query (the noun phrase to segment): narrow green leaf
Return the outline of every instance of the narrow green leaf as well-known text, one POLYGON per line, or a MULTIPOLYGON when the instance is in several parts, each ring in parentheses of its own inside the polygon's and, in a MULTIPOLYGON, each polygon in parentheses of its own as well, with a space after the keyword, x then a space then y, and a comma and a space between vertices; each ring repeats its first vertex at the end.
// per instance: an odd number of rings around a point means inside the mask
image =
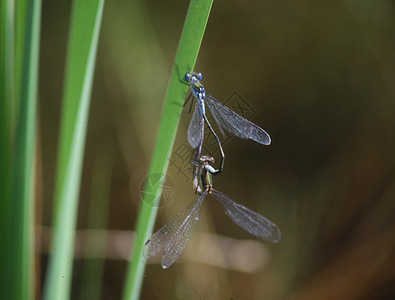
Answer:
POLYGON ((91 0, 81 1, 75 0, 73 3, 66 66, 59 148, 58 153, 57 173, 55 195, 55 225, 53 234, 50 260, 44 290, 44 299, 69 299, 72 271, 75 230, 76 222, 82 165, 91 92, 100 26, 101 22, 104 0, 91 0))
POLYGON ((6 270, 5 265, 8 260, 8 248, 10 236, 9 234, 10 210, 10 179, 11 157, 10 110, 12 98, 12 93, 11 88, 13 63, 12 48, 13 27, 11 23, 11 11, 12 6, 11 1, 1 1, 0 4, 0 171, 0 243, 4 246, 0 248, 0 261, 4 262, 2 270, 0 272, 0 299, 7 299, 7 295, 9 274, 6 270))
MULTIPOLYGON (((180 117, 187 88, 187 85, 182 83, 185 73, 192 71, 195 64, 208 18, 211 8, 213 0, 192 0, 189 7, 180 40, 164 103, 156 141, 154 148, 148 173, 148 178, 156 174, 166 174, 180 117)), ((138 299, 141 288, 145 265, 144 259, 142 255, 142 250, 145 242, 152 232, 157 211, 157 207, 162 189, 161 182, 150 187, 150 193, 156 194, 155 203, 148 203, 152 201, 144 197, 139 210, 138 218, 136 228, 136 236, 131 254, 131 260, 128 266, 127 275, 124 290, 123 299, 138 299)), ((148 195, 145 191, 143 195, 148 195)), ((148 187, 143 188, 146 191, 148 187)))
POLYGON ((15 68, 15 73, 13 74, 15 78, 15 100, 13 104, 15 112, 18 112, 19 103, 20 99, 20 94, 22 91, 21 81, 23 64, 24 48, 25 41, 26 37, 25 32, 28 20, 27 21, 28 17, 27 13, 29 2, 31 3, 35 0, 23 0, 19 1, 14 1, 14 24, 15 28, 14 33, 14 46, 15 68))
MULTIPOLYGON (((6 289, 7 299, 30 299, 33 294, 33 223, 33 202, 34 190, 33 173, 36 127, 37 97, 39 49, 41 6, 41 1, 28 0, 19 2, 16 11, 16 30, 20 32, 15 37, 18 48, 15 57, 15 70, 18 75, 15 79, 17 109, 15 135, 14 141, 12 135, 9 140, 13 144, 10 148, 13 152, 11 171, 11 183, 10 200, 7 213, 9 217, 6 227, 8 231, 7 242, 8 250, 7 265, 2 268, 8 272, 7 285, 6 289), (21 6, 24 9, 18 10, 21 6)), ((8 79, 11 86, 13 78, 11 79, 13 66, 8 66, 8 79)), ((11 30, 6 38, 8 42, 12 41, 11 30)), ((12 100, 7 103, 8 109, 12 106, 12 100)), ((11 100, 11 93, 7 97, 11 100)), ((10 120, 9 116, 6 120, 10 120)))

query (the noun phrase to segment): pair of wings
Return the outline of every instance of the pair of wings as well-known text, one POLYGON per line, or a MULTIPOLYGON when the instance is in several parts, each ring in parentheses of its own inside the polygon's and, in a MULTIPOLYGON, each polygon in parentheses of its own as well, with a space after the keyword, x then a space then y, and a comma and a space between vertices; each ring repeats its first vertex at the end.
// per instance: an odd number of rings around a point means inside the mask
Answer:
MULTIPOLYGON (((228 107, 222 104, 212 96, 206 92, 206 97, 203 99, 220 129, 224 128, 237 137, 245 139, 251 139, 261 144, 268 145, 271 143, 271 139, 268 133, 255 124, 244 118, 236 113, 228 107)), ((202 140, 203 136, 203 132, 202 128, 204 125, 203 113, 201 110, 199 103, 199 99, 197 99, 195 106, 194 112, 189 125, 187 135, 188 141, 192 148, 196 148, 202 140)))
MULTIPOLYGON (((201 207, 204 199, 208 191, 204 191, 199 197, 192 202, 183 210, 162 227, 145 243, 144 250, 145 259, 151 257, 163 251, 161 264, 164 269, 170 267, 179 256, 186 246, 197 224, 200 214, 201 207)), ((264 217, 242 205, 238 204, 222 193, 213 189, 212 194, 220 203, 228 216, 238 225, 253 235, 264 240, 276 243, 281 239, 281 234, 279 228, 273 223, 264 217)))

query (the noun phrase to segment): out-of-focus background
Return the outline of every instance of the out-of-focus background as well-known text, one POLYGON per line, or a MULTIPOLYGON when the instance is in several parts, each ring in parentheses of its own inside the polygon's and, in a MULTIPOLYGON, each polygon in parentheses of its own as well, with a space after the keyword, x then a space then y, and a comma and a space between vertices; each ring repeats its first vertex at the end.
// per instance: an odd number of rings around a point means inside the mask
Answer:
MULTIPOLYGON (((264 215, 280 227, 283 239, 277 244, 262 242, 236 226, 210 197, 205 200, 197 228, 181 257, 166 271, 160 267, 160 256, 149 260, 141 294, 142 299, 387 299, 395 297, 395 217, 395 2, 359 0, 327 1, 234 1, 216 0, 213 7, 195 70, 203 73, 203 82, 208 92, 266 130, 272 136, 272 145, 266 146, 228 136, 223 137, 226 159, 224 173, 214 178, 214 187, 238 202, 264 215)), ((167 84, 189 1, 128 1, 106 1, 100 37, 87 137, 80 202, 72 294, 72 299, 84 299, 98 290, 100 299, 120 299, 141 191, 151 155, 167 84)), ((40 67, 38 197, 38 246, 43 274, 47 265, 61 101, 70 9, 69 1, 43 1, 40 67)), ((190 151, 186 143, 186 130, 192 114, 183 112, 155 229, 164 224, 194 199, 189 161, 190 151)), ((205 151, 219 158, 215 148, 208 138, 205 151)))

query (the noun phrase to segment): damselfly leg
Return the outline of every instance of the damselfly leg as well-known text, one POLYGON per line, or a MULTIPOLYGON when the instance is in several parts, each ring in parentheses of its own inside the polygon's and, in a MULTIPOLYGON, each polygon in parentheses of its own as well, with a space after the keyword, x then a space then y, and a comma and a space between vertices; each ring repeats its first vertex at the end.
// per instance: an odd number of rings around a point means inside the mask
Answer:
POLYGON ((191 112, 194 100, 193 102, 193 100, 194 98, 192 93, 191 92, 185 101, 183 105, 184 110, 185 108, 190 101, 190 104, 187 110, 183 111, 185 113, 189 114, 191 112))

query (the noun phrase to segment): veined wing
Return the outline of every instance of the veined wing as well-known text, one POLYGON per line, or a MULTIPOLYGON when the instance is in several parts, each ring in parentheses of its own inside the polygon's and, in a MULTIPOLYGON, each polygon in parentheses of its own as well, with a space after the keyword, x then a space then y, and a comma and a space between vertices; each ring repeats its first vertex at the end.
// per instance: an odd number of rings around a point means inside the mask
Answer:
POLYGON ((192 211, 197 201, 193 201, 179 213, 171 219, 168 223, 163 226, 146 241, 143 252, 144 257, 147 258, 154 256, 160 252, 166 250, 170 244, 178 230, 183 223, 186 218, 192 211))
POLYGON ((275 243, 279 242, 281 238, 281 233, 278 227, 273 223, 266 218, 244 206, 237 203, 232 200, 224 194, 218 191, 213 189, 212 193, 220 203, 228 216, 238 225, 253 235, 264 240, 269 241, 275 243))
POLYGON ((196 148, 200 143, 202 141, 203 135, 204 126, 203 121, 203 116, 200 108, 199 101, 196 101, 194 112, 191 119, 188 129, 187 133, 187 137, 188 141, 192 148, 196 148))
POLYGON ((251 139, 261 144, 268 145, 271 143, 271 139, 268 133, 260 127, 239 115, 228 107, 222 104, 212 96, 206 93, 205 103, 206 102, 212 114, 216 114, 216 121, 230 132, 236 136, 242 138, 247 139, 251 139))
POLYGON ((169 243, 166 247, 164 252, 162 258, 161 264, 164 269, 170 267, 179 256, 184 249, 192 234, 197 224, 200 214, 201 206, 204 199, 208 191, 204 191, 195 201, 190 212, 183 221, 175 233, 169 243))

